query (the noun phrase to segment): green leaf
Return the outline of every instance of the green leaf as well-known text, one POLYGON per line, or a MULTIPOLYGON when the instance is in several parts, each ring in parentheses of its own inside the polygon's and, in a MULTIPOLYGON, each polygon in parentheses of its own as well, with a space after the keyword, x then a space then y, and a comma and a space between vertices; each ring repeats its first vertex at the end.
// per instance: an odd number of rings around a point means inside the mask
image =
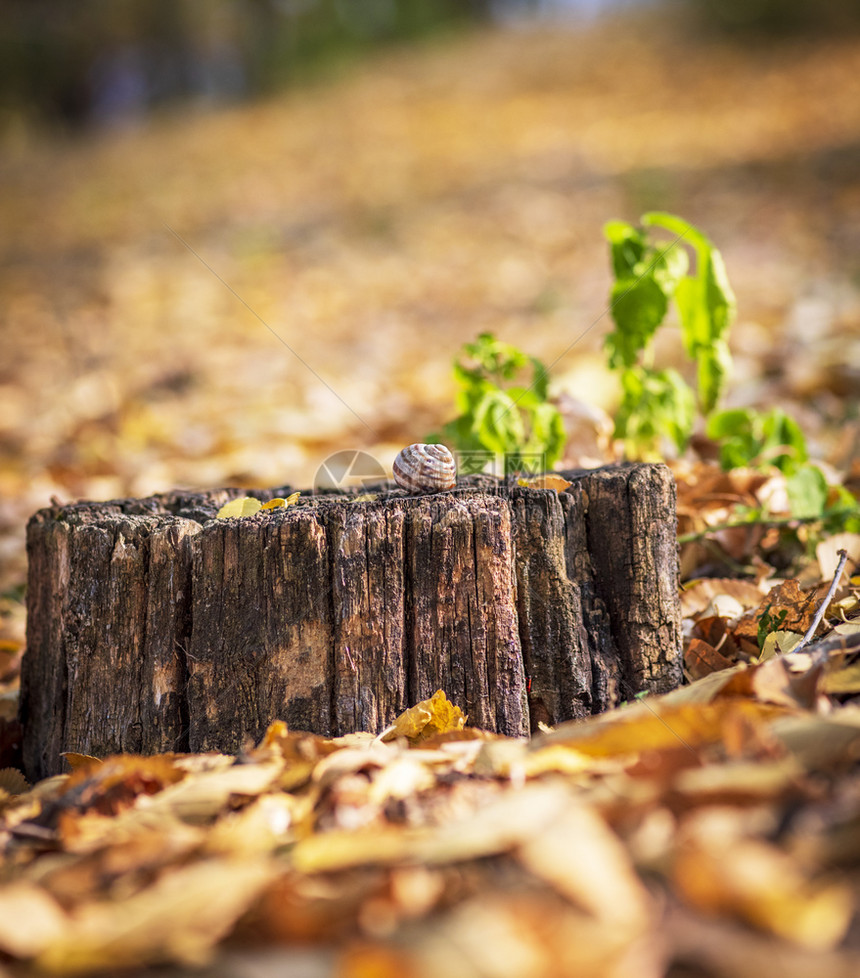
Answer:
POLYGON ((860 502, 845 486, 831 486, 828 492, 828 502, 825 510, 823 532, 830 534, 841 532, 847 532, 860 533, 860 502))
POLYGON ((541 401, 546 401, 549 395, 549 374, 547 369, 541 361, 534 357, 529 357, 533 370, 532 389, 536 397, 541 401))
POLYGON ((695 417, 695 400, 692 391, 675 370, 655 371, 633 366, 623 371, 621 377, 623 396, 616 417, 615 436, 624 440, 627 455, 632 458, 655 459, 663 456, 661 440, 668 437, 680 452, 685 448, 691 434, 695 417))
POLYGON ((643 216, 643 225, 657 225, 676 234, 676 247, 683 241, 692 246, 696 255, 695 273, 679 279, 674 295, 680 317, 683 341, 687 354, 697 362, 699 403, 704 414, 710 413, 718 403, 731 362, 727 341, 727 335, 735 314, 736 300, 730 285, 722 256, 705 235, 683 219, 661 212, 653 212, 643 216))
POLYGON ((806 464, 797 468, 795 472, 786 478, 786 489, 789 500, 792 515, 799 519, 813 519, 824 515, 828 496, 828 488, 824 475, 818 467, 810 464, 806 464))
POLYGON ((808 459, 805 437, 800 426, 780 408, 775 408, 765 414, 751 409, 736 409, 713 413, 707 421, 706 436, 719 443, 721 465, 725 470, 746 466, 774 465, 788 475, 793 472, 808 459))
POLYGON ((760 453, 763 461, 774 465, 788 475, 792 474, 797 468, 808 460, 808 454, 805 436, 799 425, 780 408, 776 408, 761 417, 761 433, 762 443, 760 453))
POLYGON ((628 278, 616 281, 611 289, 611 313, 617 328, 607 336, 605 344, 609 354, 609 366, 614 369, 634 366, 638 356, 651 339, 665 316, 668 308, 668 300, 662 288, 651 274, 637 279, 628 278))
POLYGON ((724 388, 726 380, 731 368, 731 357, 727 343, 723 340, 716 340, 712 344, 700 347, 697 352, 697 375, 699 402, 703 413, 707 415, 717 404, 724 388))
POLYGON ((453 446, 463 452, 482 451, 484 447, 477 433, 473 428, 472 417, 464 414, 449 422, 444 425, 441 434, 440 441, 449 446, 453 446))
POLYGON ((706 422, 706 436, 719 444, 721 466, 725 471, 750 465, 759 453, 762 440, 754 433, 753 412, 748 409, 731 409, 712 413, 706 422))
POLYGON ((647 255, 642 264, 647 266, 642 270, 652 274, 668 299, 673 297, 679 284, 687 274, 689 267, 689 260, 686 250, 674 243, 663 243, 647 255))
POLYGON ((527 354, 511 344, 505 343, 489 333, 482 333, 475 342, 464 345, 464 352, 477 364, 471 369, 460 363, 460 370, 476 379, 484 378, 489 379, 495 378, 509 380, 521 369, 529 364, 530 359, 527 354))
POLYGON ((641 230, 625 222, 614 221, 606 224, 604 228, 604 234, 610 244, 610 251, 613 270, 616 279, 624 279, 634 277, 634 270, 643 257, 646 247, 646 238, 641 230))
POLYGON ((524 442, 524 432, 522 419, 511 398, 501 389, 488 390, 475 411, 472 427, 483 447, 497 454, 513 451, 524 442))

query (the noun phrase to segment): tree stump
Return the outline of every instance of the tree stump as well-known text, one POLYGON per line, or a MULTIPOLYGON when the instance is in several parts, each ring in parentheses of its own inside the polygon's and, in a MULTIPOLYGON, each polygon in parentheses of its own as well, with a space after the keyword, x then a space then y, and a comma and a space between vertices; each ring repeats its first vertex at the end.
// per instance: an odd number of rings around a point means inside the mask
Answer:
MULTIPOLYGON (((510 486, 486 476, 461 478, 456 490, 413 497, 384 483, 371 501, 355 492, 303 494, 297 505, 238 519, 213 519, 220 505, 243 492, 182 493, 43 509, 28 523, 28 627, 21 696, 25 771, 36 779, 61 771, 63 750, 100 755, 117 752, 234 751, 259 738, 273 719, 326 736, 384 729, 399 712, 441 689, 468 715, 469 724, 509 735, 526 735, 538 727, 602 711, 642 690, 665 691, 678 685, 681 675, 674 481, 666 466, 626 465, 564 474, 573 484, 563 493, 510 486)), ((283 488, 251 493, 262 500, 292 492, 283 488)))

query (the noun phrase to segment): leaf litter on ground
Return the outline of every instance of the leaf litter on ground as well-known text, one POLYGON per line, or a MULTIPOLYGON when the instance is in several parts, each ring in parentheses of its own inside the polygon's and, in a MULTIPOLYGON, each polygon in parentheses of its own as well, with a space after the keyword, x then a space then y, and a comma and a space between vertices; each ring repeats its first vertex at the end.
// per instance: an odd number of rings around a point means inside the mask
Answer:
MULTIPOLYGON (((9 959, 50 974, 71 975, 169 963, 185 967, 261 945, 334 949, 342 974, 433 975, 447 941, 457 975, 509 974, 658 975, 691 951, 666 922, 687 914, 704 928, 739 928, 757 952, 774 942, 820 956, 827 977, 860 963, 856 941, 845 940, 857 915, 860 851, 851 828, 860 826, 860 708, 822 692, 823 670, 802 655, 739 664, 663 696, 652 696, 584 721, 572 721, 523 741, 475 731, 442 691, 402 714, 385 734, 324 738, 272 724, 260 744, 235 758, 216 754, 70 759, 71 772, 4 798, 0 826, 5 868, 0 894, 0 949, 9 959), (496 971, 501 948, 507 970, 496 971)), ((708 966, 719 950, 708 944, 708 966)))

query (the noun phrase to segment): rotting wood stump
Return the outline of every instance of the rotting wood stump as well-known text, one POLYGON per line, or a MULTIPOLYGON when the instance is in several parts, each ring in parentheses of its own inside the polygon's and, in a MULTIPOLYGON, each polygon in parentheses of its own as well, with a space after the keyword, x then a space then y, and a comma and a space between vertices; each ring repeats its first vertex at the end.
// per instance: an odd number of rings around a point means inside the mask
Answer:
MULTIPOLYGON (((27 648, 22 667, 21 708, 26 774, 34 779, 62 771, 61 751, 88 753, 238 750, 280 718, 292 728, 333 736, 360 730, 379 732, 406 708, 442 689, 468 716, 469 724, 513 736, 604 710, 642 690, 664 691, 679 685, 681 673, 674 480, 663 465, 626 465, 563 473, 573 483, 565 492, 519 488, 485 476, 466 477, 452 491, 412 497, 386 483, 370 502, 351 493, 302 495, 298 504, 240 519, 214 520, 220 505, 243 492, 182 493, 43 509, 28 525, 29 562, 27 648)), ((282 487, 252 494, 264 500, 293 491, 282 487)))

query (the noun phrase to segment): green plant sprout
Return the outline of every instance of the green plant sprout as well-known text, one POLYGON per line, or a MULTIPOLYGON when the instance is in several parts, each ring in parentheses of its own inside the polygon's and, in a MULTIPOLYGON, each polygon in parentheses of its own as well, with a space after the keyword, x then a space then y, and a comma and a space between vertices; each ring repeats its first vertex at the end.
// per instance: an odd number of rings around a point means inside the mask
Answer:
POLYGON ((616 418, 616 437, 623 440, 628 457, 662 458, 662 443, 667 438, 682 452, 693 431, 697 408, 703 416, 711 413, 719 401, 731 363, 727 336, 735 314, 736 304, 721 255, 704 234, 677 216, 652 211, 641 218, 641 228, 617 220, 606 225, 614 279, 609 300, 615 328, 605 341, 610 368, 619 372, 623 397, 616 418), (677 310, 685 352, 697 368, 697 388, 694 392, 676 370, 653 368, 653 337, 665 318, 673 301, 677 310), (674 236, 668 241, 659 235, 661 229, 674 236), (694 259, 691 268, 690 249, 694 259))
MULTIPOLYGON (((604 341, 610 368, 619 372, 622 396, 615 423, 615 437, 622 440, 628 457, 649 460, 662 459, 669 444, 683 452, 701 415, 706 435, 717 444, 723 469, 773 466, 783 472, 793 519, 822 522, 826 530, 848 529, 860 524, 860 505, 844 487, 829 486, 821 469, 809 461, 806 439, 799 425, 779 407, 766 412, 747 409, 716 410, 732 366, 727 337, 736 312, 736 302, 721 254, 701 231, 677 216, 661 212, 643 214, 640 227, 614 220, 605 226, 614 278, 609 299, 615 328, 604 341), (677 311, 684 351, 696 366, 696 390, 692 389, 676 370, 653 367, 653 338, 673 303, 677 311)), ((766 518, 768 514, 749 510, 741 515, 751 522, 766 518)))
POLYGON ((550 469, 560 458, 565 441, 563 420, 557 407, 548 400, 549 373, 538 359, 488 333, 482 333, 475 342, 465 344, 452 367, 458 387, 455 404, 460 415, 444 426, 439 433, 428 436, 428 441, 443 442, 461 453, 460 472, 482 469, 487 453, 504 458, 505 475, 531 468, 535 456, 541 457, 546 468, 550 469), (476 453, 474 470, 469 467, 469 453, 476 453))

